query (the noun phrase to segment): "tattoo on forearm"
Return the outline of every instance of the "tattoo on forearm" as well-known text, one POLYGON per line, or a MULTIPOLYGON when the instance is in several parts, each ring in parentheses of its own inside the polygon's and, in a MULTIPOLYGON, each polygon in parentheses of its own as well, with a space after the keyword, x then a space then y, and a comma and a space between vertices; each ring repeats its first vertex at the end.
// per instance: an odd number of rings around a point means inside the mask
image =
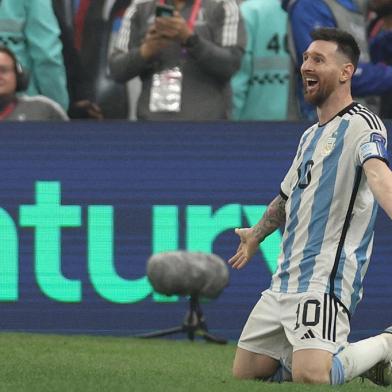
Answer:
POLYGON ((253 227, 253 231, 255 236, 258 240, 260 242, 279 227, 284 224, 286 219, 285 208, 286 200, 279 195, 270 203, 266 211, 263 216, 257 224, 253 227))

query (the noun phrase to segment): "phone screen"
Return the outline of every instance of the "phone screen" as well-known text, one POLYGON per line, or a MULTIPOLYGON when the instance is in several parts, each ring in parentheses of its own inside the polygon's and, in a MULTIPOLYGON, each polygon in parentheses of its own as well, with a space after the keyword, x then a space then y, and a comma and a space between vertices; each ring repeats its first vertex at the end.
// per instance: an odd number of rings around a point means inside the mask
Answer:
POLYGON ((169 5, 159 4, 156 6, 156 10, 155 15, 158 17, 169 17, 173 16, 174 12, 174 7, 169 5))

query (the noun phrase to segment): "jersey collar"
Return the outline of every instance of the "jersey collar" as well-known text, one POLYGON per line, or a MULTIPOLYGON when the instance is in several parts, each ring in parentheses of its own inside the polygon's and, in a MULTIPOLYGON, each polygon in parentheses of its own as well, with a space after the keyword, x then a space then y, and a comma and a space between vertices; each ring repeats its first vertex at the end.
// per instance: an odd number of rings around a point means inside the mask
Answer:
POLYGON ((323 124, 318 123, 318 127, 323 127, 325 126, 332 121, 337 117, 343 117, 343 115, 349 112, 353 107, 357 105, 357 102, 354 101, 346 107, 329 120, 323 124))

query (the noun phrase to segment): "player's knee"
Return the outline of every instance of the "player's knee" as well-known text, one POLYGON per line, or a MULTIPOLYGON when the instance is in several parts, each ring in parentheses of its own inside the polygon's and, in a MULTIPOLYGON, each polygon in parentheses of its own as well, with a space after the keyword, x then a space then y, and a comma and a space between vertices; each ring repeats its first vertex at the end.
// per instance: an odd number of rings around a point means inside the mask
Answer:
POLYGON ((253 379, 258 378, 258 375, 253 366, 246 366, 238 361, 235 360, 233 364, 232 371, 233 377, 237 379, 253 379))
POLYGON ((245 369, 244 367, 240 366, 234 362, 232 370, 233 377, 237 379, 253 379, 254 377, 253 372, 250 371, 250 369, 245 369))
POLYGON ((312 384, 330 384, 330 376, 329 371, 320 367, 312 366, 307 367, 299 369, 293 369, 292 375, 293 379, 293 382, 297 383, 312 384))
POLYGON ((234 378, 243 380, 246 379, 257 379, 262 380, 272 376, 271 371, 262 367, 248 366, 242 366, 244 365, 237 362, 235 360, 232 369, 232 373, 234 378))
POLYGON ((239 348, 238 348, 234 359, 232 371, 233 376, 238 379, 264 379, 269 377, 273 375, 276 371, 280 362, 268 356, 262 354, 258 354, 239 348))

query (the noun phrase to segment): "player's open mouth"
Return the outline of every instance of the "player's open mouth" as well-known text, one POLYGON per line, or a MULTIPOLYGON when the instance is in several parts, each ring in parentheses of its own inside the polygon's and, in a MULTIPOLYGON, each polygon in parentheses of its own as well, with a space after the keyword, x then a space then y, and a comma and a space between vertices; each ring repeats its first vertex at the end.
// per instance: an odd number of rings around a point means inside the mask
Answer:
POLYGON ((305 89, 307 93, 311 92, 317 89, 318 88, 319 82, 316 78, 312 77, 306 77, 305 80, 305 89))

